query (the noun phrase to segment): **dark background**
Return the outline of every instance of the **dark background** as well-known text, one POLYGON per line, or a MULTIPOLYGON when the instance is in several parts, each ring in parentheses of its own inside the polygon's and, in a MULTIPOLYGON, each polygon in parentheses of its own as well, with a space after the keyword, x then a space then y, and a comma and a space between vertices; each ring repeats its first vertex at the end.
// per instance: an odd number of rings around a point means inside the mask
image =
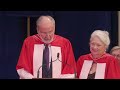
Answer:
POLYGON ((110 34, 111 43, 108 52, 114 45, 118 45, 118 16, 117 11, 0 11, 0 79, 17 79, 19 78, 17 73, 16 70, 16 66, 20 52, 24 40, 27 36, 27 17, 29 16, 31 17, 30 21, 30 25, 31 31, 30 35, 36 34, 36 22, 37 18, 41 15, 52 15, 56 22, 56 34, 58 34, 69 39, 71 42, 73 47, 74 53, 76 60, 76 62, 79 56, 84 54, 89 53, 89 39, 92 32, 96 29, 100 29, 107 30, 110 34))

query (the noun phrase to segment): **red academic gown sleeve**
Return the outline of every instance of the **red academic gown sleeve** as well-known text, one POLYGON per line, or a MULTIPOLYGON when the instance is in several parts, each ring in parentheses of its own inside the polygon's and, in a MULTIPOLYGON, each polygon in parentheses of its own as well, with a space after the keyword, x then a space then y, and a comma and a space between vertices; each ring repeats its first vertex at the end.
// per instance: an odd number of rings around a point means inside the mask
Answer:
POLYGON ((84 60, 83 56, 80 56, 77 61, 77 65, 76 63, 77 69, 77 77, 78 79, 82 68, 82 67, 84 60))
POLYGON ((106 77, 104 78, 109 79, 120 79, 120 69, 119 64, 117 60, 113 58, 109 63, 108 68, 107 66, 108 70, 106 73, 106 77))
POLYGON ((63 52, 63 56, 62 54, 63 58, 62 56, 63 64, 62 74, 69 74, 67 73, 71 74, 75 74, 76 72, 76 63, 73 51, 72 46, 69 40, 68 39, 65 43, 63 50, 64 48, 63 52), (67 63, 67 64, 66 65, 66 63, 67 63))
MULTIPOLYGON (((33 56, 30 56, 30 53, 32 55, 29 48, 30 46, 28 44, 30 43, 26 41, 28 41, 28 38, 25 40, 24 41, 21 51, 18 61, 17 65, 16 66, 17 71, 19 69, 24 68, 24 70, 25 70, 29 73, 33 74, 33 71, 32 60, 29 58, 33 56)), ((31 48, 32 48, 33 47, 31 47, 31 48)))

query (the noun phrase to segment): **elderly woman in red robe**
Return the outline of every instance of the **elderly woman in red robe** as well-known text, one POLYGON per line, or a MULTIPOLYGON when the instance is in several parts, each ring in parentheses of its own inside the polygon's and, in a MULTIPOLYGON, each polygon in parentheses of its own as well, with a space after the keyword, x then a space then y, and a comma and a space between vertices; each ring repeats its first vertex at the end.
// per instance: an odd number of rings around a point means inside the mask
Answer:
POLYGON ((109 33, 106 31, 99 30, 95 30, 91 35, 89 44, 90 46, 90 51, 91 53, 84 55, 80 56, 77 62, 77 78, 82 79, 120 79, 120 69, 118 65, 117 59, 113 56, 107 53, 106 50, 108 49, 110 42, 109 33))

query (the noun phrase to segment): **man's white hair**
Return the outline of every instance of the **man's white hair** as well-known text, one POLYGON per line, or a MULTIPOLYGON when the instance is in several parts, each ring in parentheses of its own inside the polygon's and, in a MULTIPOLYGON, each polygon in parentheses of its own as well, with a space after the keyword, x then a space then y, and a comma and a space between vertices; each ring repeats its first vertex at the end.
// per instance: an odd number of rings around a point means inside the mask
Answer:
POLYGON ((90 40, 96 36, 107 46, 108 49, 110 42, 109 34, 108 31, 96 30, 91 34, 91 36, 90 40))
POLYGON ((39 25, 42 21, 44 18, 48 18, 55 26, 55 22, 54 18, 48 15, 43 15, 39 17, 36 22, 36 25, 39 25))
POLYGON ((111 53, 115 50, 119 50, 120 48, 120 46, 115 46, 110 50, 110 54, 111 53))

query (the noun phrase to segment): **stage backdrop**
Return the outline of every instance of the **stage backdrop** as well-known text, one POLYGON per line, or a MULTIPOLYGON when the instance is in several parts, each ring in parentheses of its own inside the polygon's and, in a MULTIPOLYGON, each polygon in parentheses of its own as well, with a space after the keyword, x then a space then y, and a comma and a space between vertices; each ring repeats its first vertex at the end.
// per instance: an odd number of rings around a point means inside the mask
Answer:
POLYGON ((19 56, 23 41, 27 36, 27 17, 30 17, 30 35, 36 34, 36 22, 37 18, 41 15, 50 15, 54 17, 56 21, 56 34, 58 34, 69 39, 71 42, 73 47, 74 53, 76 60, 76 62, 79 56, 84 54, 89 53, 89 39, 92 32, 96 29, 101 29, 109 31, 110 35, 111 43, 110 48, 113 46, 118 44, 118 36, 117 15, 117 11, 0 11, 0 79, 17 79, 19 78, 18 75, 16 71, 16 66, 19 56))

